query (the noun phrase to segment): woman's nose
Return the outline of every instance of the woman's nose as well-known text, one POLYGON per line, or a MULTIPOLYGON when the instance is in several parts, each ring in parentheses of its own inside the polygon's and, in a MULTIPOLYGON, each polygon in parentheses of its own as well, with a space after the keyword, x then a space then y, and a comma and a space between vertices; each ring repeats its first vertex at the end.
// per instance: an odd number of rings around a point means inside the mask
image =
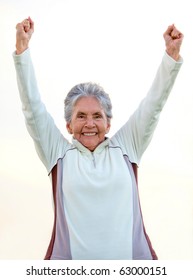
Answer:
POLYGON ((95 127, 95 123, 93 119, 94 118, 90 118, 86 120, 85 127, 90 128, 91 128, 95 127))

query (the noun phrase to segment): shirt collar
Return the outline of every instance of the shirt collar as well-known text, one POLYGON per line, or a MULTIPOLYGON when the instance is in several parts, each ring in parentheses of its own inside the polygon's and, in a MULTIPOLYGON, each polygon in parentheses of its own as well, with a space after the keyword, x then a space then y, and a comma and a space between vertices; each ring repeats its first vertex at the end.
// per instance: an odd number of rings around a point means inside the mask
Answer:
POLYGON ((72 137, 72 142, 73 144, 78 150, 87 154, 93 153, 96 154, 101 153, 105 148, 105 147, 109 145, 109 138, 106 137, 105 140, 98 145, 93 152, 92 152, 78 141, 77 139, 73 138, 72 137))

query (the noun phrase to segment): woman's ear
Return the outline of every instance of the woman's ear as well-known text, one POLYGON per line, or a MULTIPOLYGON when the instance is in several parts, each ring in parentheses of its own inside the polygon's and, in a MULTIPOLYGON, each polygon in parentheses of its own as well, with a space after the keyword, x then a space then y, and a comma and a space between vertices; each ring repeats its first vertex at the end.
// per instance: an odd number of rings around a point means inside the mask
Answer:
POLYGON ((70 133, 68 134, 73 134, 71 126, 71 123, 66 123, 66 127, 68 132, 70 133))
POLYGON ((106 134, 108 134, 111 126, 111 123, 109 122, 107 123, 106 134))

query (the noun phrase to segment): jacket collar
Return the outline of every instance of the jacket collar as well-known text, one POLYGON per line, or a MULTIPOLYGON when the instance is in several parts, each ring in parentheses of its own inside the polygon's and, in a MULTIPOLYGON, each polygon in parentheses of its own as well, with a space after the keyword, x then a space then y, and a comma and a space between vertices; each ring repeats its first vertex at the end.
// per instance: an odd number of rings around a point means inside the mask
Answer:
POLYGON ((92 153, 97 154, 102 152, 105 148, 105 147, 109 145, 109 138, 105 138, 105 140, 97 146, 93 152, 92 152, 87 148, 83 145, 77 140, 74 138, 72 138, 72 142, 75 147, 81 152, 88 154, 92 153))

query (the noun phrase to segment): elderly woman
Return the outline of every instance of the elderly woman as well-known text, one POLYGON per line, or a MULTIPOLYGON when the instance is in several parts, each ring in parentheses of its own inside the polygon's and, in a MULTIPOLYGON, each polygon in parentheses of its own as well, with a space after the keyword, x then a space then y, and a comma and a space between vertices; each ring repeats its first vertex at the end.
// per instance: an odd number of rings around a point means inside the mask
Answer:
POLYGON ((146 233, 143 223, 137 189, 136 168, 151 139, 161 111, 171 90, 182 63, 182 59, 179 54, 183 36, 174 25, 169 26, 164 34, 166 49, 162 61, 152 85, 147 95, 134 113, 120 130, 110 139, 106 137, 111 125, 112 107, 108 94, 98 84, 86 83, 80 84, 72 88, 65 100, 65 115, 67 131, 72 135, 72 144, 67 140, 57 128, 52 118, 41 101, 32 64, 30 57, 29 42, 34 30, 34 22, 29 18, 16 25, 16 51, 13 55, 15 63, 18 84, 23 111, 26 121, 27 128, 34 141, 38 154, 47 169, 52 181, 55 210, 55 218, 52 236, 45 259, 153 259, 157 258, 146 233))

